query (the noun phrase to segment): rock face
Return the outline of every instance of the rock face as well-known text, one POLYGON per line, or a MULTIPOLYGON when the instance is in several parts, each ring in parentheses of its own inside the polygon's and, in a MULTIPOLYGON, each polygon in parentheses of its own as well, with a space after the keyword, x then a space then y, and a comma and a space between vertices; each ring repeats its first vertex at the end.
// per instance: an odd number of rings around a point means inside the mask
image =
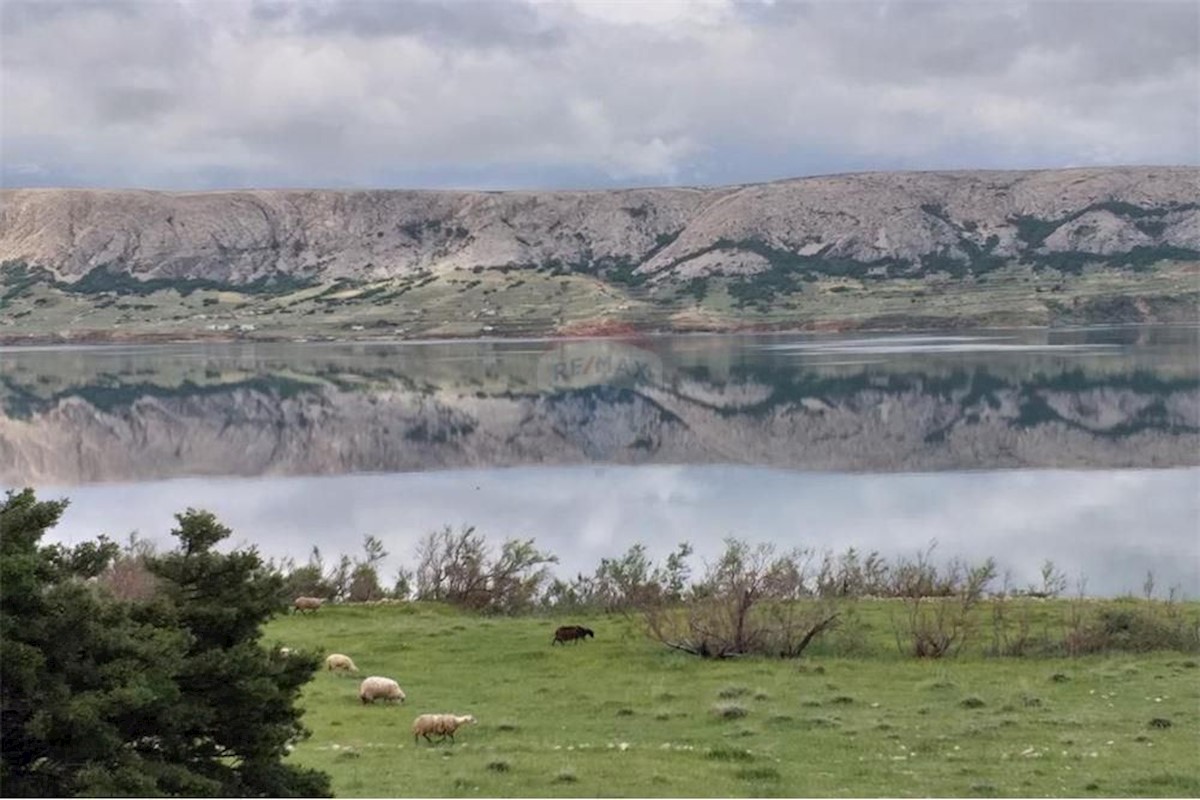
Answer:
POLYGON ((799 179, 739 187, 537 192, 354 191, 243 191, 188 193, 140 191, 21 189, 0 192, 0 259, 47 270, 59 280, 73 283, 98 268, 140 279, 203 280, 238 285, 284 276, 322 282, 345 278, 365 281, 478 268, 550 266, 568 271, 626 270, 652 279, 756 273, 774 266, 844 271, 849 267, 889 276, 932 270, 977 272, 991 265, 1018 262, 1060 264, 1065 257, 1118 265, 1161 259, 1200 260, 1200 169, 1189 167, 1133 167, 1016 172, 874 173, 799 179))

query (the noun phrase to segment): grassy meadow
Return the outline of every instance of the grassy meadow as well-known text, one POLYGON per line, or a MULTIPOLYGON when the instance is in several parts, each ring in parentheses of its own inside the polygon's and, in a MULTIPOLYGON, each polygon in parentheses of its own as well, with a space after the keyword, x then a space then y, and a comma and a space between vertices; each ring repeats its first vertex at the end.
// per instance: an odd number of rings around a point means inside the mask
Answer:
MULTIPOLYGON (((858 625, 827 637, 797 661, 753 658, 708 661, 669 650, 644 636, 639 618, 613 615, 483 618, 431 603, 328 606, 312 614, 276 617, 266 629, 265 643, 351 655, 361 672, 356 677, 320 671, 300 698, 312 737, 298 745, 290 758, 330 773, 337 796, 1200 796, 1200 670, 1195 655, 1167 651, 1068 658, 987 658, 978 648, 944 660, 919 660, 899 654, 894 635, 895 602, 858 601, 858 625), (409 726, 423 711, 476 715, 479 725, 461 728, 454 744, 414 743, 409 726), (367 674, 394 677, 407 693, 407 704, 362 706, 357 697, 358 681, 367 674), (555 626, 578 622, 596 630, 594 640, 551 646, 555 626)), ((1069 600, 1039 604, 1038 614, 1055 619, 1069 600)))

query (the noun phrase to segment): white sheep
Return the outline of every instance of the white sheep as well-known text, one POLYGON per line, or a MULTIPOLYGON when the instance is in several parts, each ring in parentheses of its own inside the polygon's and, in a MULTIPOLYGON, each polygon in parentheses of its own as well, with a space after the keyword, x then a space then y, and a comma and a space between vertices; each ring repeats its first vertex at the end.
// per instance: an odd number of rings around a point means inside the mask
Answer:
POLYGON ((349 656, 339 653, 335 653, 329 655, 326 659, 326 667, 329 671, 352 672, 358 672, 358 668, 349 656))
POLYGON ((363 704, 373 703, 377 699, 382 698, 389 702, 397 700, 403 703, 407 697, 396 681, 389 678, 377 676, 372 676, 364 679, 360 685, 359 696, 363 704))
POLYGON ((454 734, 459 727, 466 724, 477 724, 476 718, 472 715, 459 716, 452 714, 421 714, 413 721, 412 730, 415 743, 419 742, 419 737, 423 736, 432 743, 431 734, 440 734, 442 741, 448 736, 453 743, 454 734))
POLYGON ((303 612, 307 611, 315 613, 321 607, 324 602, 324 598, 301 596, 294 599, 293 607, 296 612, 303 612))

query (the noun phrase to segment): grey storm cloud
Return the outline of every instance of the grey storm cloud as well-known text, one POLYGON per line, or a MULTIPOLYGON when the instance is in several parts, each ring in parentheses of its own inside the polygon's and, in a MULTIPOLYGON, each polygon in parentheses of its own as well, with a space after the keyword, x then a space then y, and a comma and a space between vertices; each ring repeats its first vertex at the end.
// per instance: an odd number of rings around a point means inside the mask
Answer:
POLYGON ((161 187, 274 186, 552 187, 745 182, 862 169, 1006 168, 1200 162, 1200 5, 1189 1, 1043 2, 797 2, 750 0, 628 2, 589 0, 378 1, 152 0, 107 3, 6 0, 0 7, 0 179, 6 185, 72 185, 161 187))

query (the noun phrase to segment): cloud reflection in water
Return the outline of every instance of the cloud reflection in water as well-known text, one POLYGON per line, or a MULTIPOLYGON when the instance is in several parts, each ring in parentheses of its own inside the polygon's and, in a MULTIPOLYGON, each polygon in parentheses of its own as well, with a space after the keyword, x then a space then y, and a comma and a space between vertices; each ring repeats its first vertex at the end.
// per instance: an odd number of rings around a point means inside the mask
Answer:
POLYGON ((399 563, 411 563, 417 538, 443 525, 473 524, 493 542, 511 536, 530 537, 560 557, 557 573, 569 578, 642 541, 660 559, 683 539, 693 543, 700 558, 713 558, 726 535, 839 552, 850 546, 890 556, 911 556, 936 539, 939 559, 995 557, 1019 585, 1035 582, 1042 560, 1050 558, 1073 579, 1085 575, 1089 594, 1140 593, 1147 571, 1153 571, 1160 592, 1177 585, 1191 598, 1200 594, 1200 468, 1105 471, 1024 470, 905 474, 820 473, 736 466, 596 466, 247 479, 192 479, 40 490, 43 497, 68 495, 72 503, 55 535, 68 543, 103 532, 121 539, 133 530, 166 546, 174 514, 189 506, 210 509, 235 530, 235 540, 256 543, 266 555, 304 560, 314 544, 327 556, 358 553, 364 534, 380 536, 390 553, 383 576, 390 581, 399 563))

